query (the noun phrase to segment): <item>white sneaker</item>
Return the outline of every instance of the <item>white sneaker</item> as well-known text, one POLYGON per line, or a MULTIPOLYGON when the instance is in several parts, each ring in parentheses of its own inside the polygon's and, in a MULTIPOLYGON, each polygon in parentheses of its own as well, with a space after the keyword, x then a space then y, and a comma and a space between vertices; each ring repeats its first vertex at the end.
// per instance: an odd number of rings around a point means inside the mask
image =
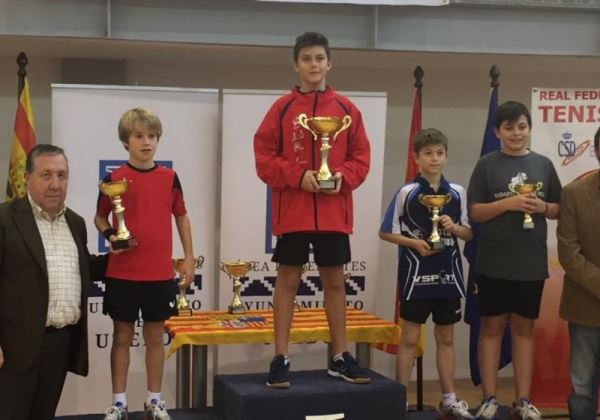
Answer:
POLYGON ((106 410, 104 420, 127 420, 128 416, 127 407, 122 405, 121 403, 117 403, 106 410))
POLYGON ((152 400, 151 404, 144 403, 145 420, 170 420, 170 417, 167 411, 165 406, 165 402, 163 401, 152 400))
POLYGON ((540 412, 529 400, 525 399, 521 399, 520 406, 513 402, 513 408, 512 417, 522 420, 541 420, 542 416, 540 412))
POLYGON ((468 410, 468 405, 466 401, 462 400, 459 400, 449 405, 443 405, 443 402, 440 402, 438 409, 443 418, 452 418, 458 420, 465 420, 476 419, 468 410))
POLYGON ((495 397, 490 397, 483 399, 475 415, 476 418, 480 420, 491 420, 496 418, 498 407, 497 401, 495 397))

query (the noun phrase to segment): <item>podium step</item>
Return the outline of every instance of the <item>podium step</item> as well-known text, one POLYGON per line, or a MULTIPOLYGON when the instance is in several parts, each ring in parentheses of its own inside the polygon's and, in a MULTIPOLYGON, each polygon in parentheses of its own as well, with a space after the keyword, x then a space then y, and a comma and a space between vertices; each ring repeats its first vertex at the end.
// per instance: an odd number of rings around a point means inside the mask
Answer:
MULTIPOLYGON (((344 415, 343 420, 377 420, 404 419, 406 408, 406 391, 405 387, 377 373, 369 371, 372 381, 367 385, 348 384, 341 380, 328 377, 326 370, 315 370, 311 371, 290 372, 291 387, 287 389, 272 389, 265 386, 266 373, 255 374, 219 375, 215 377, 214 388, 214 408, 226 420, 306 420, 307 416, 344 415)), ((329 418, 343 418, 338 416, 333 416, 329 418)))

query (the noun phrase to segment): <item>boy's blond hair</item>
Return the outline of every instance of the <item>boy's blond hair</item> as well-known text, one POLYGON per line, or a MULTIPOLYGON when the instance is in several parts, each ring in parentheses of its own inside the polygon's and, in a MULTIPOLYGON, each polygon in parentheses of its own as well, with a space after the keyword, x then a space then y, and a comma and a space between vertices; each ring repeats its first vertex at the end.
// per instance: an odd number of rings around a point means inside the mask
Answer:
POLYGON ((141 125, 146 130, 151 133, 155 133, 159 140, 162 134, 162 125, 159 118, 151 111, 141 108, 134 108, 125 112, 120 119, 118 125, 118 132, 120 141, 127 147, 130 135, 141 125))
POLYGON ((427 128, 421 130, 416 134, 413 145, 413 150, 415 154, 418 154, 423 148, 427 146, 438 145, 442 145, 447 153, 448 147, 448 139, 441 131, 434 128, 427 128))

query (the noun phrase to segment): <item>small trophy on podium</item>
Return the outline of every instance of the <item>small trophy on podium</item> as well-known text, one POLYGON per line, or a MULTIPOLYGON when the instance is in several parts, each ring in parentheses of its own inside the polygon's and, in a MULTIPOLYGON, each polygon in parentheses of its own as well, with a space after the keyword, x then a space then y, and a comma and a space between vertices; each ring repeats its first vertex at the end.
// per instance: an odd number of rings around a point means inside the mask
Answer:
POLYGON ((227 274, 231 278, 233 279, 233 297, 228 309, 228 313, 235 314, 245 313, 246 310, 241 300, 240 293, 241 285, 240 278, 244 276, 252 267, 254 263, 253 261, 246 262, 239 260, 232 262, 220 262, 220 270, 227 274))
MULTIPOLYGON (((177 315, 180 316, 192 316, 192 310, 189 305, 189 303, 185 295, 185 289, 179 288, 179 294, 176 301, 177 315)), ((173 258, 172 261, 173 270, 181 275, 184 260, 183 258, 173 258)), ((199 256, 194 259, 194 269, 201 269, 204 261, 204 256, 199 256)), ((184 278, 180 279, 184 281, 184 278)))
POLYGON ((121 206, 122 200, 121 196, 126 193, 128 187, 129 181, 125 178, 119 181, 109 182, 100 182, 99 187, 100 191, 109 197, 113 205, 113 213, 117 219, 118 225, 116 232, 117 239, 110 244, 113 250, 127 249, 138 244, 126 227, 124 217, 125 207, 121 206))
MULTIPOLYGON (((537 191, 541 190, 543 186, 543 182, 539 182, 535 183, 509 183, 508 187, 510 191, 516 194, 526 194, 533 193, 537 194, 537 191)), ((529 213, 525 212, 523 219, 523 230, 529 230, 534 228, 534 223, 532 218, 529 213)))
POLYGON ((319 116, 309 118, 305 113, 298 116, 298 121, 301 126, 312 133, 315 141, 321 136, 321 146, 320 150, 321 156, 321 163, 319 171, 317 175, 317 181, 321 190, 334 190, 336 187, 336 182, 333 178, 327 162, 329 151, 332 147, 329 143, 330 138, 332 135, 332 141, 335 141, 338 134, 348 128, 351 124, 352 120, 349 114, 341 118, 337 117, 319 116))
POLYGON ((445 248, 443 241, 442 241, 438 231, 439 214, 441 210, 451 199, 451 194, 444 194, 429 195, 421 194, 418 197, 419 202, 423 205, 427 207, 432 215, 431 219, 432 223, 432 231, 430 236, 427 241, 429 243, 431 250, 441 250, 445 248))

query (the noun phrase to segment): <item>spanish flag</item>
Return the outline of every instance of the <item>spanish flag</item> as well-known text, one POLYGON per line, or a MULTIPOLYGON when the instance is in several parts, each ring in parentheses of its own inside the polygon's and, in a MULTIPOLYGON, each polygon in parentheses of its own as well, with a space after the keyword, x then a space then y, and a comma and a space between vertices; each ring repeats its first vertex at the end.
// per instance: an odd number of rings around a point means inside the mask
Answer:
POLYGON ((15 116, 14 129, 12 140, 11 152, 6 192, 6 201, 21 197, 26 194, 25 176, 25 166, 27 153, 35 146, 35 128, 27 78, 25 77, 19 95, 19 99, 15 116))

